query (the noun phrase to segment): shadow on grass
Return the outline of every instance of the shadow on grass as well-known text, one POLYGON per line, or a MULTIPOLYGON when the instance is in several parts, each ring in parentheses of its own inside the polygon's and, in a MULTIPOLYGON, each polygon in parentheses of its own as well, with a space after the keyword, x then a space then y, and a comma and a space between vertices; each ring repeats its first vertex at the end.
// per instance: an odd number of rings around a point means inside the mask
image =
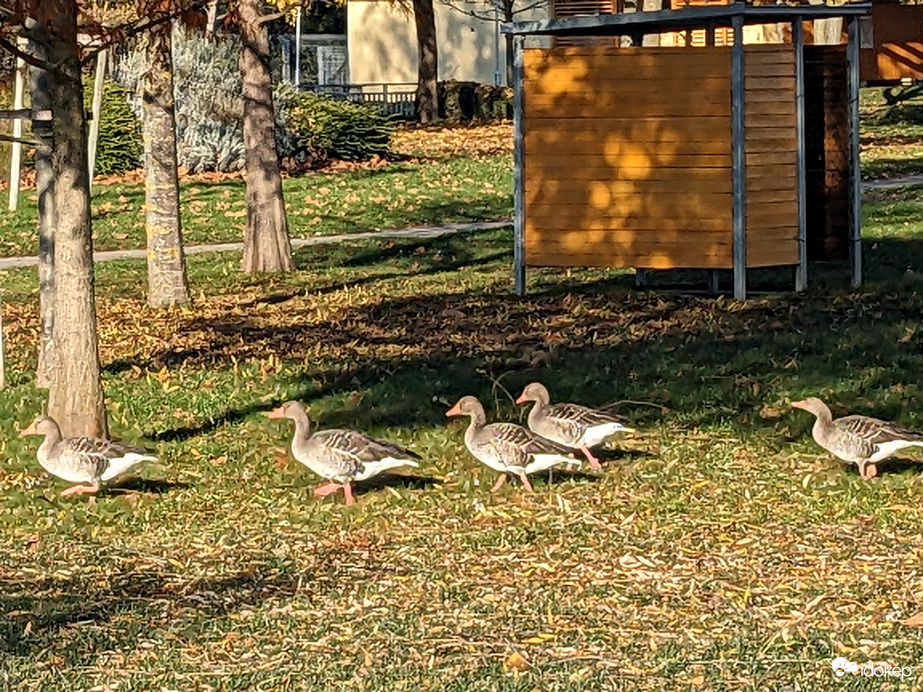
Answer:
POLYGON ((175 592, 173 580, 167 575, 146 573, 114 575, 108 587, 102 590, 96 584, 75 578, 63 582, 43 576, 27 583, 0 580, 0 611, 8 614, 0 624, 0 651, 11 656, 25 656, 54 645, 59 633, 75 629, 83 632, 79 646, 69 646, 58 651, 68 665, 81 664, 84 657, 94 657, 96 649, 109 649, 109 638, 117 635, 106 632, 114 618, 122 620, 131 613, 134 621, 131 634, 135 640, 146 637, 147 631, 141 623, 161 617, 165 606, 176 609, 193 608, 200 614, 221 617, 249 607, 256 607, 273 597, 292 597, 299 585, 311 581, 315 576, 289 572, 260 574, 244 571, 234 575, 201 580, 181 593, 175 592))
POLYGON ((290 602, 299 592, 308 591, 319 599, 329 593, 339 593, 339 585, 329 576, 333 570, 346 569, 363 579, 375 579, 394 574, 399 568, 369 558, 360 561, 337 546, 318 544, 312 547, 316 568, 299 568, 293 563, 280 563, 271 553, 246 555, 249 567, 220 575, 199 577, 139 563, 131 556, 112 562, 111 556, 103 556, 100 561, 109 566, 105 579, 99 579, 97 569, 79 570, 67 575, 41 575, 25 580, 17 580, 0 572, 0 654, 11 656, 28 656, 50 648, 62 659, 61 665, 91 665, 98 661, 99 652, 133 646, 150 635, 151 628, 164 628, 194 640, 205 625, 219 618, 234 617, 239 611, 259 609, 271 601, 290 602))
MULTIPOLYGON (((294 397, 306 402, 360 392, 360 404, 326 412, 319 421, 321 427, 443 426, 445 408, 464 394, 477 394, 487 406, 490 419, 524 420, 525 412, 510 403, 529 380, 547 383, 553 399, 603 407, 615 401, 630 402, 619 410, 636 429, 668 417, 681 420, 684 427, 720 424, 743 430, 762 428, 797 437, 806 434, 813 423, 809 416, 788 414, 785 392, 811 393, 830 399, 836 416, 852 412, 905 421, 914 397, 923 395, 923 383, 917 375, 923 365, 917 327, 923 304, 923 244, 913 241, 880 240, 866 243, 866 286, 850 291, 846 263, 811 264, 809 292, 801 295, 783 291, 741 303, 653 290, 635 291, 630 275, 609 273, 588 281, 585 274, 560 271, 535 272, 526 297, 468 282, 463 289, 450 284, 453 271, 485 260, 483 250, 431 273, 446 272, 446 285, 421 284, 420 288, 346 306, 324 320, 303 316, 296 291, 286 316, 272 324, 259 319, 259 300, 246 313, 188 320, 177 331, 197 334, 193 347, 181 342, 154 354, 149 363, 126 361, 109 364, 110 373, 132 366, 225 367, 232 356, 240 362, 272 355, 303 365, 278 378, 277 385, 287 393, 268 401, 228 408, 207 422, 154 434, 156 440, 177 440, 205 434, 224 422, 235 422, 294 397), (325 344, 322 357, 309 356, 308 345, 325 344), (765 405, 784 408, 781 414, 762 416, 765 405), (888 395, 897 386, 911 390, 907 396, 888 395)), ((754 273, 753 285, 771 290, 789 284, 791 268, 754 273)), ((384 247, 355 262, 389 264, 402 250, 384 247)), ((657 281, 677 283, 685 274, 664 273, 657 281)), ((487 262, 499 256, 492 247, 486 250, 487 262)))
POLYGON ((443 480, 436 477, 406 473, 407 474, 382 474, 365 481, 356 483, 353 488, 355 495, 362 495, 383 490, 387 487, 423 490, 441 484, 443 480))
POLYGON ((141 493, 158 494, 165 494, 177 490, 181 490, 189 488, 190 484, 180 481, 168 481, 156 479, 147 479, 139 477, 127 477, 114 484, 109 485, 104 488, 105 493, 111 495, 117 495, 137 492, 141 493))

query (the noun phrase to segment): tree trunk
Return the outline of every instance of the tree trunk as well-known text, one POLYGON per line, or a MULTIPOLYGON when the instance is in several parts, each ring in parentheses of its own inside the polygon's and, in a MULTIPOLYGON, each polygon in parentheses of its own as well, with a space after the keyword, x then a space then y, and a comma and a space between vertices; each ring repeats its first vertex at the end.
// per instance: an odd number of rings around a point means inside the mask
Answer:
POLYGON ((211 38, 214 34, 216 21, 217 19, 217 10, 218 0, 208 0, 207 4, 206 15, 205 38, 211 38))
POLYGON ((416 28, 418 48, 418 85, 416 101, 417 119, 424 124, 438 120, 439 114, 438 93, 437 88, 438 68, 435 17, 433 0, 413 0, 413 10, 416 28))
POLYGON ((275 129, 271 77, 269 69, 269 39, 265 23, 261 23, 261 0, 238 0, 242 39, 240 62, 244 106, 243 127, 246 166, 247 222, 244 244, 243 271, 248 272, 290 271, 294 269, 282 188, 278 156, 275 144, 275 129))
POLYGON ((35 3, 39 24, 45 28, 47 58, 58 68, 52 89, 52 113, 54 133, 54 148, 52 159, 55 182, 55 212, 54 261, 55 315, 53 335, 55 346, 55 376, 49 392, 49 414, 57 420, 65 436, 86 435, 106 437, 108 433, 100 375, 95 308, 86 128, 77 40, 77 4, 69 0, 44 0, 35 3))
MULTIPOLYGON (((38 200, 38 254, 39 308, 40 318, 38 363, 36 373, 36 387, 49 388, 53 380, 55 353, 53 334, 54 322, 54 272, 55 184, 52 160, 53 148, 52 124, 50 120, 39 120, 34 118, 50 113, 52 80, 49 72, 30 65, 29 72, 33 118, 33 134, 37 141, 34 157, 38 200)), ((44 49, 36 42, 30 40, 29 49, 34 56, 44 59, 45 55, 44 49)))
MULTIPOLYGON (((641 11, 647 12, 654 11, 659 11, 664 9, 663 4, 663 0, 642 0, 641 5, 641 11)), ((660 46, 660 34, 644 34, 641 43, 644 46, 660 46)))
MULTIPOLYGON (((142 94, 146 208, 146 230, 148 254, 148 302, 153 307, 183 304, 190 302, 182 240, 177 171, 176 135, 171 47, 171 21, 155 24, 147 33, 145 47, 145 71, 141 79, 142 94)), ((155 18, 171 12, 171 0, 138 0, 138 15, 155 18)))
POLYGON ((814 45, 834 45, 842 43, 843 23, 843 17, 830 17, 832 18, 814 19, 814 45))

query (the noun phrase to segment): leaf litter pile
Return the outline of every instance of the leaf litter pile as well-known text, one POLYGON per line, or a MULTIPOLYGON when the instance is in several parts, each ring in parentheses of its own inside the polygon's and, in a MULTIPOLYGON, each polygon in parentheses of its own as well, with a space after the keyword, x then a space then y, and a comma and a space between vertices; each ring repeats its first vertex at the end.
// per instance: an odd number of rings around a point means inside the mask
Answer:
MULTIPOLYGON (((194 306, 160 311, 146 308, 137 281, 141 263, 111 263, 97 267, 101 354, 113 433, 157 448, 162 460, 93 499, 65 501, 34 461, 35 440, 16 436, 45 403, 32 382, 37 309, 32 274, 12 271, 5 279, 4 323, 12 385, 0 394, 6 417, 0 437, 0 680, 8 690, 154 690, 349 689, 366 690, 775 689, 864 689, 862 678, 834 679, 829 662, 836 657, 914 667, 921 663, 923 594, 919 467, 910 460, 882 467, 883 477, 870 483, 826 455, 809 438, 812 419, 787 402, 813 393, 831 401, 836 415, 860 411, 921 428, 919 315, 923 305, 920 276, 875 277, 861 291, 847 292, 839 275, 805 296, 782 294, 745 302, 630 289, 631 277, 619 272, 533 271, 528 297, 510 294, 510 234, 502 231, 415 242, 358 242, 297 252, 298 273, 283 277, 241 277, 235 255, 190 258, 194 306), (487 491, 497 476, 466 455, 461 424, 443 415, 461 394, 478 394, 492 419, 524 420, 512 401, 532 379, 548 384, 553 398, 610 408, 639 432, 616 443, 601 475, 557 473, 535 479, 535 495, 509 483, 494 497, 487 491), (260 415, 290 397, 303 401, 321 427, 351 426, 413 447, 425 460, 420 469, 357 490, 357 506, 311 495, 318 480, 286 456, 290 427, 260 415)), ((914 245, 893 248, 892 262, 905 262, 914 245)))

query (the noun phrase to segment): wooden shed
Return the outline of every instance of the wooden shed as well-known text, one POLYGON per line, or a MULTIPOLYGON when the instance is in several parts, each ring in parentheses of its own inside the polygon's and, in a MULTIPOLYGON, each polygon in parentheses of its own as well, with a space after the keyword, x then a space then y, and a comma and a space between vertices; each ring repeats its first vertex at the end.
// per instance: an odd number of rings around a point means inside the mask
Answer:
POLYGON ((895 85, 903 82, 923 80, 923 5, 908 5, 885 1, 881 2, 872 3, 871 15, 860 19, 860 77, 863 83, 870 85, 895 85))
MULTIPOLYGON (((688 268, 733 270, 735 298, 745 299, 747 267, 794 266, 796 290, 806 287, 809 239, 808 222, 811 193, 806 127, 810 123, 821 142, 819 184, 814 186, 814 208, 822 207, 828 195, 824 134, 826 117, 847 127, 846 178, 835 180, 849 217, 840 245, 852 259, 852 282, 861 282, 858 143, 858 18, 870 11, 869 3, 838 5, 751 5, 739 2, 728 5, 692 6, 674 10, 571 17, 503 25, 514 37, 514 108, 515 280, 517 292, 524 293, 526 266, 599 266, 647 269, 688 268), (806 123, 806 74, 817 61, 841 64, 844 77, 840 112, 821 103, 820 122, 806 123), (846 46, 804 46, 802 25, 806 20, 844 15, 850 40, 846 46), (791 42, 744 45, 743 26, 770 23, 791 24, 791 42), (707 45, 677 48, 641 46, 643 35, 704 30, 707 45), (626 39, 581 45, 523 48, 525 37, 563 37, 600 36, 631 37, 631 46, 623 47, 626 39), (714 34, 723 27, 731 45, 715 45, 714 34)), ((813 93, 823 93, 823 69, 813 93)))

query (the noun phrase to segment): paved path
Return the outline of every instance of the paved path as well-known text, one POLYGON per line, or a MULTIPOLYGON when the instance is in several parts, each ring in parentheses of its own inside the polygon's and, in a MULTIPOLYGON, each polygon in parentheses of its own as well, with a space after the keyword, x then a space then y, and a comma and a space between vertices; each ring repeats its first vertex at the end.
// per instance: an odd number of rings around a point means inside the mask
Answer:
MULTIPOLYGON (((293 248, 355 240, 398 238, 414 238, 425 239, 454 234, 483 230, 490 230, 510 226, 512 221, 463 223, 416 227, 401 229, 315 236, 307 238, 292 238, 293 248)), ((923 174, 899 178, 875 180, 862 182, 863 190, 885 189, 910 185, 923 184, 923 174)), ((101 251, 94 253, 94 262, 100 262, 122 259, 146 259, 147 253, 145 249, 101 251)), ((185 246, 184 250, 187 255, 215 252, 242 251, 243 242, 185 246)), ((37 265, 37 257, 0 258, 0 270, 31 266, 37 265)))
MULTIPOLYGON (((511 221, 463 223, 416 227, 403 229, 363 232, 346 234, 313 236, 308 238, 293 238, 291 242, 294 248, 355 240, 404 238, 428 239, 453 234, 496 229, 511 226, 511 221)), ((101 251, 94 253, 94 262, 100 262, 122 259, 145 259, 148 253, 145 249, 101 251)), ((243 251, 243 242, 184 246, 185 255, 214 252, 243 251)), ((12 258, 0 258, 0 270, 4 270, 37 265, 37 257, 14 257, 12 258)))
POLYGON ((866 181, 862 183, 863 190, 869 190, 884 189, 912 185, 923 184, 923 175, 913 175, 897 178, 866 181))

